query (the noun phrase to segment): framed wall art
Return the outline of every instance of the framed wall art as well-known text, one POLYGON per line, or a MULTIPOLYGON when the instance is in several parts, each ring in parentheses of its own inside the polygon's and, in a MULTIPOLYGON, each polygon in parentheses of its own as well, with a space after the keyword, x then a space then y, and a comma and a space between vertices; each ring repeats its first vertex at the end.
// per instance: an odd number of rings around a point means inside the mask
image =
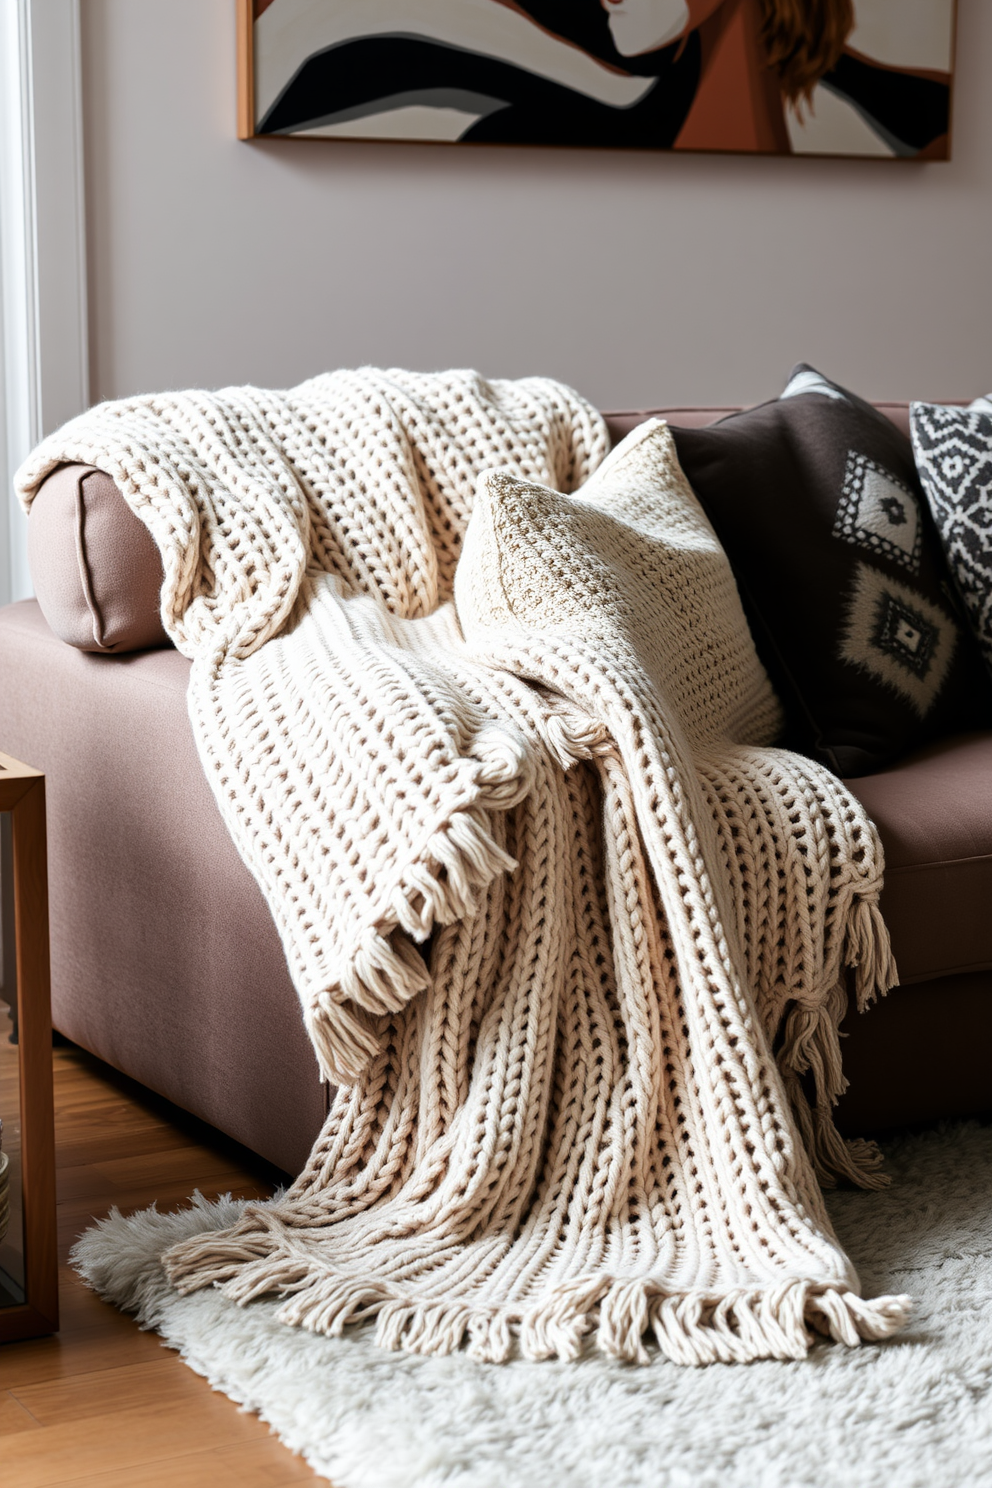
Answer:
POLYGON ((943 160, 949 158, 955 0, 239 0, 239 133, 242 138, 270 136, 548 145, 943 160))

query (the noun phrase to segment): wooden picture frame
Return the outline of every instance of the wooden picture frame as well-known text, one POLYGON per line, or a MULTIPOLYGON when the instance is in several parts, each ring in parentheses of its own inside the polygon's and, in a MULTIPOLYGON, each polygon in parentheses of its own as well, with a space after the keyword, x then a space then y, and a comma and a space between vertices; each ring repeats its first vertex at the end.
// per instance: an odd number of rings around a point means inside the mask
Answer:
MULTIPOLYGON (((20 1157, 25 1301, 0 1308, 0 1343, 55 1333, 59 1323, 54 1127, 45 786, 44 774, 0 753, 0 813, 9 813, 13 900, 14 978, 17 1015, 20 1109, 20 1157)), ((9 982, 10 947, 4 943, 5 979, 9 982)), ((5 880, 3 890, 6 897, 12 887, 5 880)))
POLYGON ((418 142, 532 144, 651 150, 926 160, 949 160, 956 0, 853 0, 853 28, 847 0, 817 0, 834 18, 803 29, 803 0, 691 0, 644 0, 452 0, 277 0, 237 0, 238 134, 242 140, 279 137, 418 142), (770 31, 764 23, 777 4, 783 17, 770 31))
POLYGON ((237 137, 245 141, 255 136, 254 50, 253 46, 254 16, 253 0, 236 0, 237 6, 236 38, 237 56, 237 137))

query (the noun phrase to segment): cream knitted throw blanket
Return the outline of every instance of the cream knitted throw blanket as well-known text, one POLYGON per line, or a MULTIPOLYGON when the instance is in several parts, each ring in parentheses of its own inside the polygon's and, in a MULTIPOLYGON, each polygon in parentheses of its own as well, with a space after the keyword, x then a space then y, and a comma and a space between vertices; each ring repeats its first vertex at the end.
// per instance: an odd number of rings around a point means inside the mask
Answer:
POLYGON ((225 821, 272 907, 322 1070, 341 1087, 305 1170, 281 1200, 249 1205, 234 1230, 201 1236, 170 1251, 166 1269, 181 1290, 216 1283, 239 1302, 277 1290, 285 1322, 332 1334, 374 1315, 382 1345, 436 1353, 466 1346, 479 1359, 577 1357, 590 1333, 609 1355, 644 1362, 650 1342, 679 1363, 802 1357, 816 1333, 852 1344, 889 1335, 906 1319, 907 1298, 860 1299, 857 1277, 831 1231, 818 1184, 842 1173, 875 1185, 872 1150, 840 1140, 830 1110, 843 1085, 837 1033, 851 983, 862 1006, 895 978, 878 909, 882 856, 872 824, 836 779, 812 762, 774 748, 778 706, 754 651, 725 556, 681 472, 664 423, 644 424, 608 457, 603 420, 572 391, 545 380, 487 383, 467 372, 428 376, 368 371, 323 376, 285 394, 245 389, 135 399, 94 409, 45 442, 17 477, 25 504, 58 461, 86 461, 107 470, 157 540, 164 562, 163 621, 191 663, 190 713, 202 758, 225 821))

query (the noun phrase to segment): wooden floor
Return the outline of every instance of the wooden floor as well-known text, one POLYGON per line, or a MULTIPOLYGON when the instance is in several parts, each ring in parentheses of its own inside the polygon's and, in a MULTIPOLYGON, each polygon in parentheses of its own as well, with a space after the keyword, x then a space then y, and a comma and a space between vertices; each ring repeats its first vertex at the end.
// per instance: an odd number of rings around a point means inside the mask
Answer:
POLYGON ((209 1197, 229 1190, 239 1197, 268 1194, 276 1176, 255 1158, 72 1046, 54 1050, 62 1332, 54 1338, 0 1346, 0 1482, 4 1488, 38 1488, 71 1483, 81 1488, 269 1488, 292 1483, 324 1483, 276 1440, 256 1417, 242 1414, 159 1342, 85 1288, 66 1264, 69 1248, 81 1231, 115 1204, 125 1212, 158 1201, 160 1208, 177 1207, 196 1187, 209 1197))

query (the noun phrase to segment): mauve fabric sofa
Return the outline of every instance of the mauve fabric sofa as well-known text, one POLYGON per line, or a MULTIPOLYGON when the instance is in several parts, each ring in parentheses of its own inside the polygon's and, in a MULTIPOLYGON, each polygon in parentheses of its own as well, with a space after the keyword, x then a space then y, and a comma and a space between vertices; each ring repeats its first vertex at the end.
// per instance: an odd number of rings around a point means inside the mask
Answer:
MULTIPOLYGON (((105 475, 67 466, 46 481, 28 522, 38 597, 0 609, 0 748, 45 771, 48 791, 54 1021, 61 1033, 292 1173, 302 1164, 326 1112, 328 1091, 321 1085, 278 939, 260 891, 229 840, 197 758, 186 712, 187 660, 164 642, 156 607, 158 559, 150 538, 105 475), (97 550, 114 554, 111 568, 90 561, 97 550)), ((880 772, 848 783, 880 827, 888 863, 882 904, 900 969, 901 985, 864 1017, 848 1014, 845 1060, 852 1087, 837 1108, 841 1129, 860 1134, 933 1119, 992 1115, 992 731, 946 738, 880 772)), ((708 424, 731 409, 651 409, 608 416, 615 438, 652 413, 687 427, 708 424)), ((908 428, 907 405, 879 405, 900 427, 908 428)))

